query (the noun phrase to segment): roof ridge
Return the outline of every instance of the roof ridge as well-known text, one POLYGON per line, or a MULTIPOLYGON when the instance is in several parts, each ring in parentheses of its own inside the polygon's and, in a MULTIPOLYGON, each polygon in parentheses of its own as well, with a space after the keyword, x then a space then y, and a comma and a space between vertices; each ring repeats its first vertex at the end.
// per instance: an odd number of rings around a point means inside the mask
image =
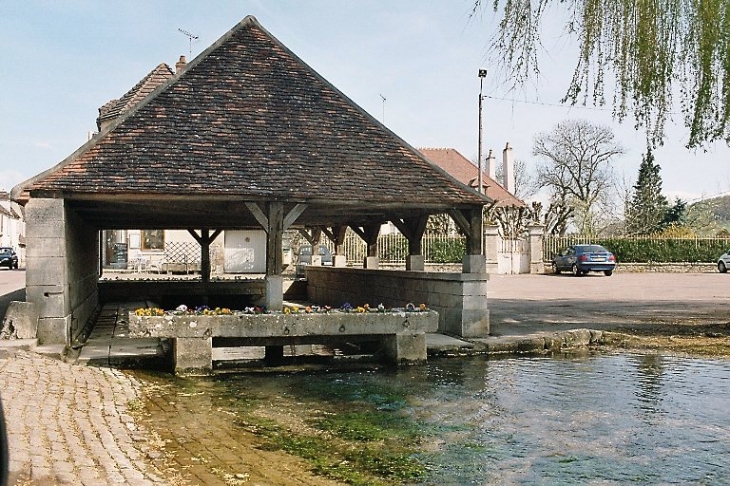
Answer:
POLYGON ((167 81, 175 74, 171 67, 165 63, 160 63, 120 98, 108 102, 99 109, 99 117, 96 124, 101 128, 101 121, 115 118, 135 107, 138 103, 159 86, 163 84, 167 81))

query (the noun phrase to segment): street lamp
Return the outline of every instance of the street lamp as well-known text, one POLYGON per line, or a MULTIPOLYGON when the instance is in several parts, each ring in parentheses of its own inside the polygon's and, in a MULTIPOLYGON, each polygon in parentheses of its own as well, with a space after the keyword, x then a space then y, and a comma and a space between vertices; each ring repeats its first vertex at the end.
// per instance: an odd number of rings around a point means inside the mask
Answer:
POLYGON ((479 110, 479 123, 478 146, 478 192, 483 194, 483 178, 482 145, 482 103, 483 99, 482 92, 484 79, 487 75, 487 69, 479 69, 478 74, 480 81, 479 104, 478 102, 479 110))

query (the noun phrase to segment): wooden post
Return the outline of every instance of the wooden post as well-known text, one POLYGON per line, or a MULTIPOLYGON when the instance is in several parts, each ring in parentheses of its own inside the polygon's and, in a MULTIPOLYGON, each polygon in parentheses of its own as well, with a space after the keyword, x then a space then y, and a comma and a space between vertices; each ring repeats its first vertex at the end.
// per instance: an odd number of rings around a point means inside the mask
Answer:
POLYGON ((203 228, 200 235, 193 229, 188 229, 188 231, 201 246, 201 278, 203 282, 209 282, 210 280, 211 269, 210 260, 210 244, 221 234, 222 230, 218 229, 211 236, 209 228, 203 228))
POLYGON ((408 240, 409 254, 406 260, 406 270, 413 271, 424 271, 425 267, 425 260, 422 254, 422 239, 426 229, 428 218, 427 214, 417 218, 397 219, 391 221, 408 240))

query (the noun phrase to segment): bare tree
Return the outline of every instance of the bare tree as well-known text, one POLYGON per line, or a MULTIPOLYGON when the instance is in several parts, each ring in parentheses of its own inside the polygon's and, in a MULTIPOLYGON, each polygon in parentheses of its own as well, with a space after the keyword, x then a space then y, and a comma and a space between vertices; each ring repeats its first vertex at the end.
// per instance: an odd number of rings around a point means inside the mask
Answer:
POLYGON ((609 127, 594 124, 584 120, 570 120, 558 123, 551 132, 537 134, 532 152, 540 160, 536 173, 537 184, 549 191, 551 203, 572 209, 572 222, 581 234, 596 234, 601 225, 602 216, 600 209, 610 207, 615 184, 615 179, 611 164, 614 158, 624 153, 623 147, 614 140, 614 134, 609 127))

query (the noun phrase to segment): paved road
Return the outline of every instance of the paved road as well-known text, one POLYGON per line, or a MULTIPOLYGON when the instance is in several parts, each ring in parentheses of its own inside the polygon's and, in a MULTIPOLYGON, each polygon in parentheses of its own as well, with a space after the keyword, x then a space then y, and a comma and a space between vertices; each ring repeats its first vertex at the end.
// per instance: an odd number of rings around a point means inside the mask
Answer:
POLYGON ((730 322, 730 274, 708 273, 615 273, 611 278, 598 273, 576 278, 571 275, 492 275, 488 284, 488 307, 490 311, 491 334, 496 335, 523 334, 538 331, 555 331, 582 327, 598 329, 633 328, 667 324, 705 324, 730 322))

